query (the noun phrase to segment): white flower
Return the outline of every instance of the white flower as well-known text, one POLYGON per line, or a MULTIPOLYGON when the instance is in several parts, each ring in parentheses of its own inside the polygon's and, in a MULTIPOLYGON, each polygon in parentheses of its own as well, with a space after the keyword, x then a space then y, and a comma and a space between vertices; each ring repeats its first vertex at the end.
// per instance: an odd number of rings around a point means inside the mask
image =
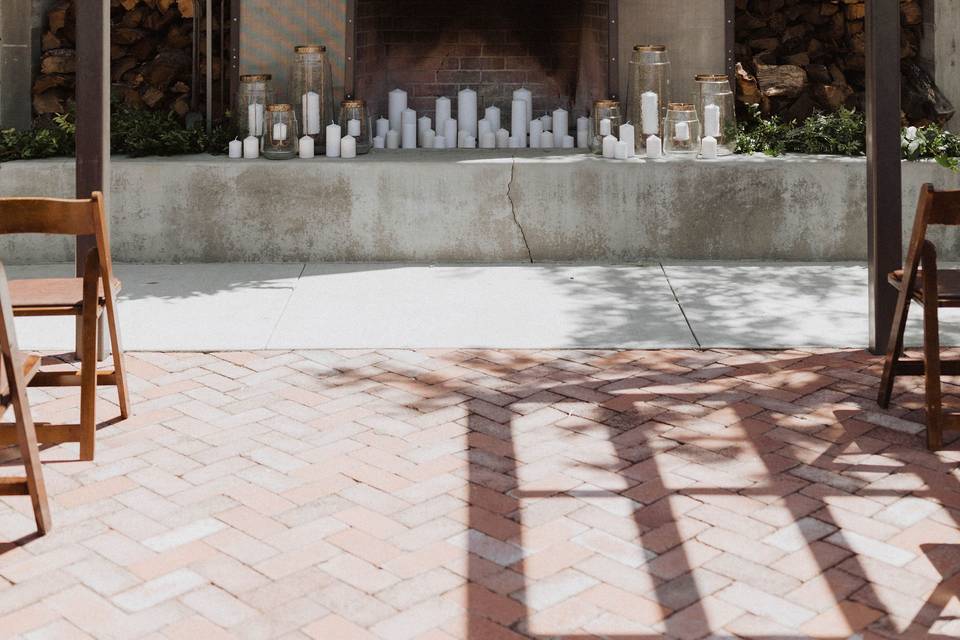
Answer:
POLYGON ((908 152, 911 154, 915 153, 919 147, 920 143, 920 141, 915 139, 909 144, 908 148, 908 152))
POLYGON ((916 140, 918 131, 917 127, 911 126, 906 129, 906 138, 911 141, 916 140))

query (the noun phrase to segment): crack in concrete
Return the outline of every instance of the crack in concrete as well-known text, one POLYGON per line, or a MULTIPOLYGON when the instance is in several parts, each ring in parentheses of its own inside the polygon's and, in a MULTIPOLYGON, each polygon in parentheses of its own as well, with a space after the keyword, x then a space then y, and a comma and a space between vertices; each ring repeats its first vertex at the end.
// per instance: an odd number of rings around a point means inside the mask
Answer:
POLYGON ((507 190, 507 199, 509 200, 514 221, 519 231, 527 252, 530 264, 534 264, 534 260, 530 246, 526 237, 524 229, 519 220, 517 212, 516 204, 513 199, 512 191, 515 178, 516 159, 515 155, 511 163, 511 172, 507 190))

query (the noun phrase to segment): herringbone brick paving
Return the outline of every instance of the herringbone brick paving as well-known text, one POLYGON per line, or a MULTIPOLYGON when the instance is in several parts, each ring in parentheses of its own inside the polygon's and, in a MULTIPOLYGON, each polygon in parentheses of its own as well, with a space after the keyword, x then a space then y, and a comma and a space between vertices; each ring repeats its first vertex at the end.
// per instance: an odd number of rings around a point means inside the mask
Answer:
MULTIPOLYGON (((873 401, 880 360, 859 351, 654 351, 648 352, 364 351, 132 354, 128 358, 137 416, 100 429, 96 462, 76 462, 77 448, 63 445, 42 452, 56 529, 36 539, 27 499, 4 498, 0 517, 0 635, 30 638, 229 638, 418 639, 794 637, 951 637, 960 634, 960 529, 960 479, 956 447, 934 455, 922 449, 921 400, 914 383, 899 386, 894 409, 881 412, 873 401)), ((76 391, 30 390, 38 418, 75 420, 76 391)), ((116 415, 112 390, 104 389, 99 416, 116 415)))

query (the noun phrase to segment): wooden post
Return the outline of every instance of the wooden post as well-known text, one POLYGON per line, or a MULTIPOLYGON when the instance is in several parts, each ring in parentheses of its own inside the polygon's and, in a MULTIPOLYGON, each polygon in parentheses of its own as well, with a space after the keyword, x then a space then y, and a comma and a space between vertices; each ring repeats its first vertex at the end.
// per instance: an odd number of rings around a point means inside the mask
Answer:
POLYGON ((620 100, 620 95, 619 46, 619 0, 609 0, 608 37, 608 76, 609 98, 613 100, 620 100))
POLYGON ((870 350, 876 354, 885 352, 888 343, 898 294, 887 282, 887 273, 902 267, 902 216, 900 114, 900 4, 898 0, 872 0, 866 4, 867 64, 866 80, 868 241, 870 350))

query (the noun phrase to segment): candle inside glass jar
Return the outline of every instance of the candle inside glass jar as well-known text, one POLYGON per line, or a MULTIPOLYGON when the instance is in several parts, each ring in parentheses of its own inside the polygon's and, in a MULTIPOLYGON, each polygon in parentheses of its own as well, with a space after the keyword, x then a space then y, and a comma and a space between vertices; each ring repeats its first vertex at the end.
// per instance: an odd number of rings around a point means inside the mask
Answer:
POLYGON ((281 122, 274 123, 272 135, 274 141, 279 142, 286 141, 287 137, 287 125, 281 122))
POLYGON ((719 137, 721 134, 721 110, 719 106, 714 104, 704 106, 704 115, 705 135, 711 137, 719 137))
POLYGON ((641 94, 642 133, 646 135, 655 134, 659 132, 659 98, 658 94, 652 91, 648 91, 641 94))
POLYGON ((612 123, 609 118, 605 118, 600 121, 600 130, 599 132, 601 136, 608 136, 612 134, 612 123))
POLYGON ((361 135, 361 124, 360 120, 356 119, 349 119, 347 125, 348 135, 358 137, 361 135))
POLYGON ((690 140, 690 131, 689 126, 687 122, 677 122, 675 126, 674 137, 675 140, 681 142, 686 142, 690 140))

